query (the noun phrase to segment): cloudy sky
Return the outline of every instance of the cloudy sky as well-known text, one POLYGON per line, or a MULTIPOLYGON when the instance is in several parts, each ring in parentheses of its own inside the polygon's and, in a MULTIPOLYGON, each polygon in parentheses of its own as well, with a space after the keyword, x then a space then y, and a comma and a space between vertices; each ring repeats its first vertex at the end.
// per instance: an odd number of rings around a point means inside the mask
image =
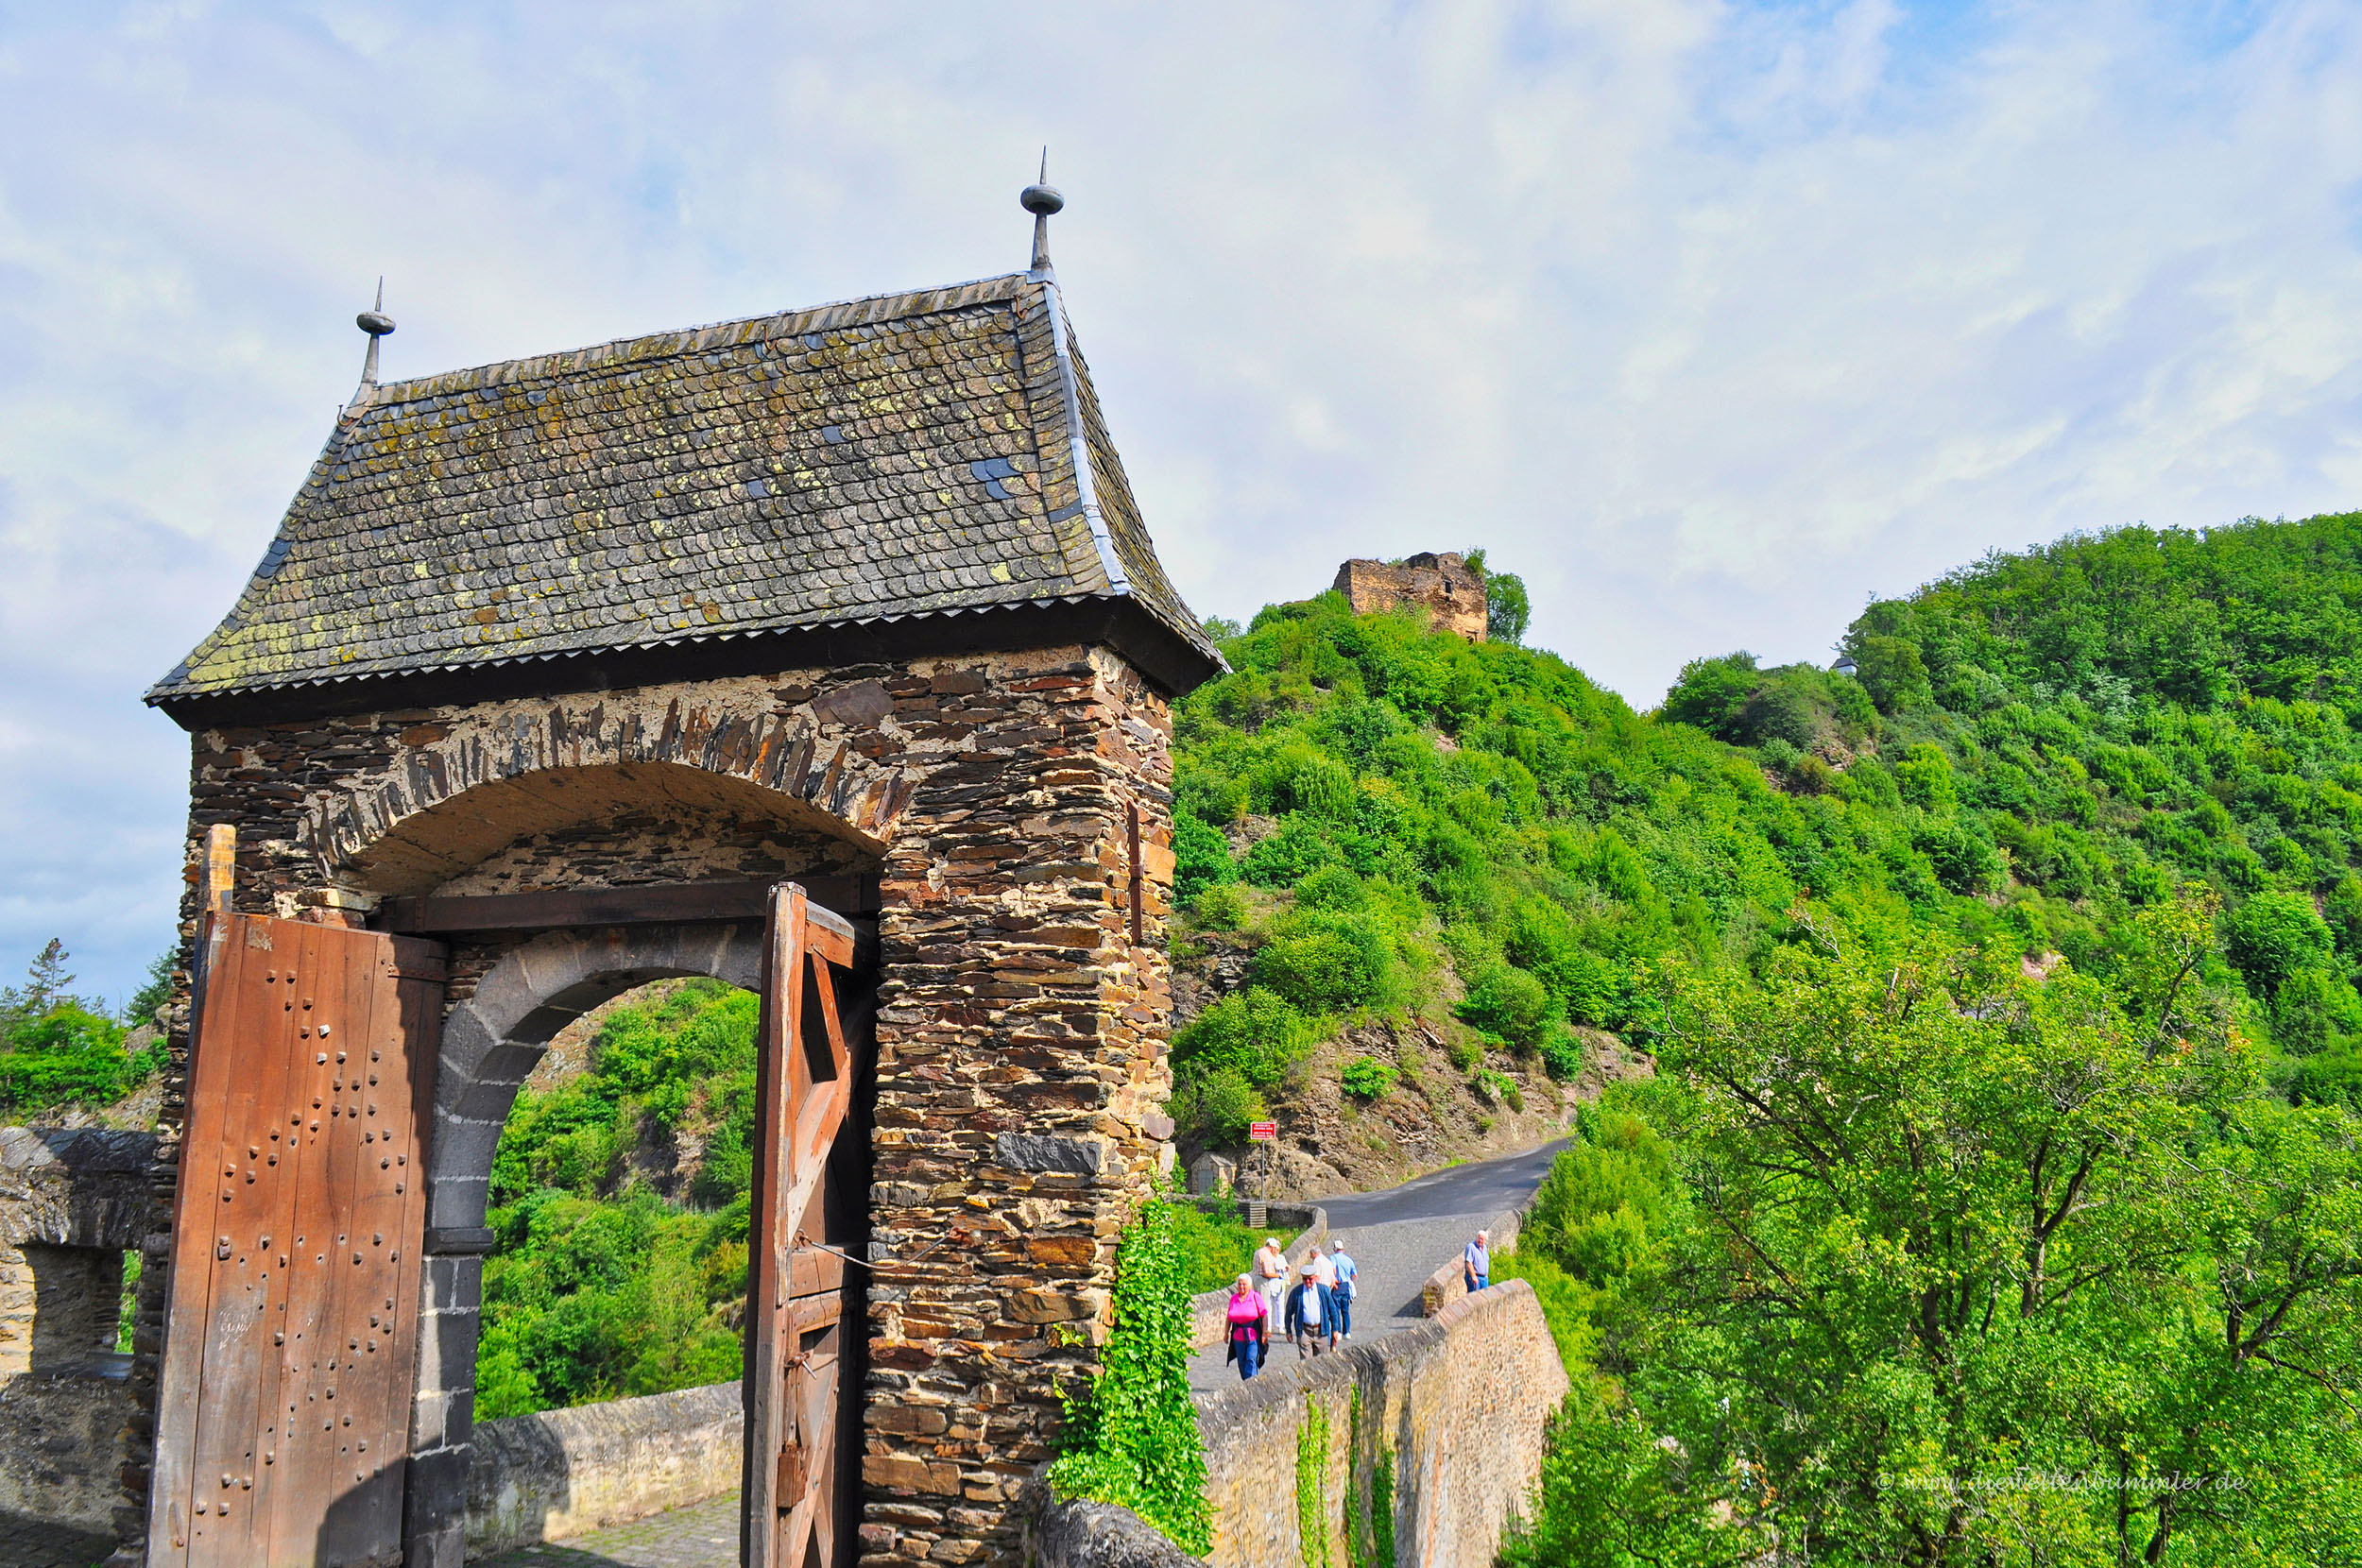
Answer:
POLYGON ((1585 0, 1519 4, 0 4, 0 979, 53 933, 75 949, 85 985, 120 997, 169 937, 185 808, 185 741, 137 699, 227 608, 356 380, 364 342, 351 319, 385 276, 388 378, 1022 266, 1029 229, 1014 199, 1044 142, 1070 209, 1053 226, 1057 266, 1130 471, 1168 564, 1200 613, 1236 615, 1323 588, 1344 556, 1483 545, 1534 588, 1535 639, 1647 707, 1687 657, 1745 647, 1769 659, 1821 658, 1868 593, 1899 591, 1988 550, 2140 520, 2187 526, 2362 505, 2362 8, 2331 3, 1925 5, 1585 0))

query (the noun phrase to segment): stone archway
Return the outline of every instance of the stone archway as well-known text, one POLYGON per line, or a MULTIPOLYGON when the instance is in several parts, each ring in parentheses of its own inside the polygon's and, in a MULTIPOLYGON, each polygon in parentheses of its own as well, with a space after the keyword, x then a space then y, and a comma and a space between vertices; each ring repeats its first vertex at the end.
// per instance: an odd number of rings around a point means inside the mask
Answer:
POLYGON ((760 987, 762 929, 758 924, 629 926, 544 932, 505 954, 486 972, 471 996, 446 1012, 438 1061, 434 1134, 429 1158, 429 1232, 455 1231, 482 1225, 492 1154, 516 1093, 558 1031, 576 1017, 625 991, 662 978, 703 976, 751 991, 760 987))
MULTIPOLYGON (((492 1162, 514 1097, 561 1029, 599 1004, 656 980, 702 976, 752 991, 762 987, 764 929, 760 924, 727 923, 625 926, 545 931, 507 951, 483 974, 470 996, 447 1011, 437 1065, 434 1135, 428 1157, 429 1198, 425 1277, 419 1308, 419 1349, 408 1501, 403 1532, 406 1561, 454 1567, 463 1560, 484 1261, 494 1244, 486 1219, 492 1162)), ((859 1183, 866 1137, 845 1139, 847 1185, 859 1183)), ((867 1033, 866 1001, 847 1009, 848 1024, 867 1033)), ((855 1401, 847 1438, 857 1440, 859 1413, 855 1401)))

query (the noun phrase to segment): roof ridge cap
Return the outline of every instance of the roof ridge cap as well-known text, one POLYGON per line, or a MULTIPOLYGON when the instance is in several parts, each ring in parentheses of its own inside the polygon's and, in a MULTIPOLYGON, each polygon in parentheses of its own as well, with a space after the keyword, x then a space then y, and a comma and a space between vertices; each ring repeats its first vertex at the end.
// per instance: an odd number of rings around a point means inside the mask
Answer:
POLYGON ((1045 267, 1023 276, 1043 292, 1050 322, 1062 413, 1076 479, 1076 503, 1087 524, 1090 539, 1111 592, 1130 596, 1134 591, 1099 503, 1097 482, 1082 409, 1070 325, 1054 273, 1045 267))
POLYGON ((368 403, 375 405, 517 381, 561 370, 581 371, 605 364, 642 357, 668 357, 745 339, 753 328, 768 338, 934 314, 1016 298, 1029 275, 1018 271, 944 285, 855 298, 762 315, 609 339, 601 343, 456 368, 377 384, 368 403))

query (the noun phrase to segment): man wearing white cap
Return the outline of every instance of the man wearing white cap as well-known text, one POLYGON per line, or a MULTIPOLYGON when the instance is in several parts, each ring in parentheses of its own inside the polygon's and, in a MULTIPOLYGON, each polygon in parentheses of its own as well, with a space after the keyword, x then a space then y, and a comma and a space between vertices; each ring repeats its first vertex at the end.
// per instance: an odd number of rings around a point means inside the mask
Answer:
POLYGON ((1254 1273, 1271 1322, 1276 1326, 1282 1319, 1282 1302, 1287 1286, 1288 1264, 1279 1237, 1269 1237, 1254 1260, 1254 1273))

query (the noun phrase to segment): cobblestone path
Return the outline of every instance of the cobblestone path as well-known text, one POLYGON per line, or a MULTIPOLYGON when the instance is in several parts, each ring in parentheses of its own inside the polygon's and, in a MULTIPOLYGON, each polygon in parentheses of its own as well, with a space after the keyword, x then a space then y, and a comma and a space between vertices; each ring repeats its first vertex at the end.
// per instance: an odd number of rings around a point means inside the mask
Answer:
POLYGON ((473 1568, 730 1568, 738 1561, 738 1492, 734 1491, 664 1514, 558 1542, 526 1547, 493 1558, 474 1559, 473 1568))

